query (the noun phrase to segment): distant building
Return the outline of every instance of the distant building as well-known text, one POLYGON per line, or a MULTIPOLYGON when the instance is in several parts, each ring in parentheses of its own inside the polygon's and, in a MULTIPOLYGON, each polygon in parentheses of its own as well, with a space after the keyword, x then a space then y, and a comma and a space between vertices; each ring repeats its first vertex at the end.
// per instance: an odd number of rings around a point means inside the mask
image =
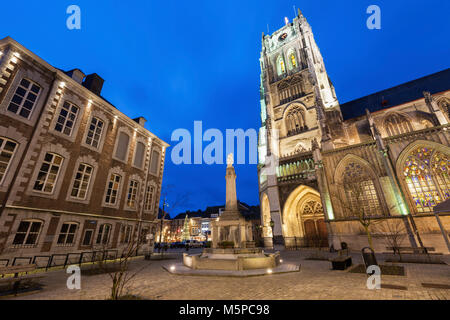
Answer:
MULTIPOLYGON (((193 212, 189 211, 179 214, 170 220, 170 235, 171 233, 170 241, 181 241, 182 234, 186 215, 188 216, 191 239, 201 241, 211 240, 211 221, 220 217, 225 208, 225 205, 221 206, 215 206, 207 207, 204 211, 200 210, 193 212)), ((259 206, 249 206, 243 202, 239 202, 239 208, 241 213, 247 220, 251 220, 254 224, 254 230, 255 234, 258 232, 261 221, 259 206)))
POLYGON ((145 118, 130 119, 100 95, 104 80, 97 74, 86 75, 78 69, 65 72, 52 66, 9 37, 0 41, 0 239, 0 259, 11 259, 18 257, 30 259, 38 255, 43 259, 54 254, 77 253, 105 249, 120 251, 130 242, 135 230, 143 243, 152 240, 147 235, 154 232, 164 167, 165 149, 168 145, 144 127, 145 118))

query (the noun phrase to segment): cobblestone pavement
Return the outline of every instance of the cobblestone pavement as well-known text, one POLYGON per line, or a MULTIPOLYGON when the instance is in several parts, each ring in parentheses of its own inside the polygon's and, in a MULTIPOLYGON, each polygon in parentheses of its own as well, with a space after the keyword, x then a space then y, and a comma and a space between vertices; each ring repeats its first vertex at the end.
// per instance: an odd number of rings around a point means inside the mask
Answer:
MULTIPOLYGON (((133 271, 146 266, 132 282, 130 293, 146 299, 191 299, 195 300, 226 299, 234 300, 257 299, 396 299, 433 299, 446 300, 450 298, 450 289, 443 289, 425 288, 420 284, 424 282, 450 285, 450 266, 446 265, 416 264, 402 264, 406 270, 406 276, 382 276, 382 284, 405 286, 407 290, 383 288, 379 290, 369 290, 366 286, 367 276, 363 274, 351 273, 347 271, 330 271, 331 264, 327 261, 305 260, 308 252, 290 251, 283 251, 281 254, 284 262, 301 264, 300 272, 286 274, 241 278, 173 275, 162 269, 161 265, 181 261, 181 253, 176 260, 154 261, 137 260, 132 263, 133 271)), ((82 276, 81 282, 82 290, 69 290, 66 286, 66 281, 69 275, 63 270, 48 272, 42 283, 46 285, 42 291, 14 298, 15 299, 102 299, 108 298, 108 291, 111 281, 108 275, 82 276)), ((363 262, 358 254, 353 254, 353 260, 354 264, 363 262)))

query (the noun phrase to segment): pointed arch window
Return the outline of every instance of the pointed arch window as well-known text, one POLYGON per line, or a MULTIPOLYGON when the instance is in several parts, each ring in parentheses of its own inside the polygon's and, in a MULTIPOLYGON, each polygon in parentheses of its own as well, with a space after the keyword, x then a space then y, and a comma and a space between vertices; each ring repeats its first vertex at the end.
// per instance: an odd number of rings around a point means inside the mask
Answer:
POLYGON ((447 113, 448 118, 450 119, 450 101, 446 98, 439 102, 439 106, 440 105, 442 111, 446 113, 447 113))
POLYGON ((277 72, 278 76, 282 75, 283 74, 286 72, 286 68, 284 60, 282 56, 279 56, 277 59, 277 72))
POLYGON ((293 108, 287 113, 285 122, 286 120, 287 135, 290 136, 298 134, 303 132, 307 130, 308 129, 306 125, 304 116, 304 112, 299 106, 293 108))
POLYGON ((294 52, 292 52, 291 54, 290 52, 289 59, 289 60, 291 64, 292 68, 296 68, 297 66, 297 62, 294 52))
POLYGON ((345 168, 343 174, 343 187, 346 198, 342 203, 344 211, 348 216, 353 217, 364 216, 362 217, 382 215, 382 210, 378 194, 375 185, 375 181, 369 174, 367 168, 356 162, 350 162, 345 168))
POLYGON ((407 120, 405 116, 398 114, 393 114, 386 118, 384 124, 388 136, 394 136, 410 132, 414 131, 413 130, 411 123, 407 120))
POLYGON ((449 175, 450 169, 450 156, 432 148, 424 147, 418 147, 409 155, 404 164, 403 172, 405 180, 409 193, 417 211, 421 213, 431 212, 434 206, 450 197, 450 179, 449 175))

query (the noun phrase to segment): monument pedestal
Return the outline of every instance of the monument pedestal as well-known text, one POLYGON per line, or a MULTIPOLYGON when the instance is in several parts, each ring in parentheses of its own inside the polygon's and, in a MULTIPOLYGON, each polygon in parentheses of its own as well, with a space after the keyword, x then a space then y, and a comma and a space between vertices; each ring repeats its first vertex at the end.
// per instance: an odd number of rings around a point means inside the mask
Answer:
MULTIPOLYGON (((239 216, 230 220, 226 219, 227 216, 225 211, 222 216, 217 220, 212 222, 212 248, 219 248, 220 243, 225 241, 228 242, 233 242, 233 248, 246 248, 254 246, 252 227, 252 223, 247 221, 241 216, 239 216)), ((238 211, 237 214, 240 215, 238 211)))

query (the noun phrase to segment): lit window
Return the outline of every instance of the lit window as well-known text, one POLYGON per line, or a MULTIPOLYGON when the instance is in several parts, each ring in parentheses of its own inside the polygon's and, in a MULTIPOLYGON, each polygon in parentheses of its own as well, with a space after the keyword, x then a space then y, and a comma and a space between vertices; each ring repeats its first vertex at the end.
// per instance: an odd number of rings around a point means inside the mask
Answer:
POLYGON ((139 182, 134 180, 131 180, 129 186, 127 198, 127 206, 131 208, 135 208, 136 206, 137 198, 137 194, 139 187, 139 182))
POLYGON ((13 241, 13 245, 24 246, 33 246, 37 244, 37 240, 41 229, 42 223, 41 221, 25 220, 20 222, 18 229, 16 233, 13 241))
POLYGON ((431 212, 433 207, 439 203, 450 198, 450 156, 431 148, 423 147, 417 147, 405 161, 404 170, 405 181, 412 199, 419 213, 426 212, 431 212))
POLYGON ((95 117, 94 116, 91 120, 86 139, 86 144, 91 146, 95 148, 99 147, 102 131, 104 126, 104 122, 101 120, 95 117))
POLYGON ((55 128, 56 131, 61 132, 69 136, 72 134, 72 131, 78 114, 79 108, 73 104, 69 102, 65 101, 63 105, 60 110, 60 114, 59 114, 55 128))
POLYGON ((297 66, 297 64, 296 59, 294 54, 293 52, 290 56, 290 60, 293 68, 296 68, 297 66))
POLYGON ((373 179, 369 175, 366 168, 357 163, 352 162, 345 167, 344 176, 344 189, 347 199, 346 204, 344 204, 345 209, 349 214, 349 215, 354 217, 363 216, 374 216, 382 214, 381 207, 373 179))
POLYGON ((26 79, 22 79, 16 90, 16 91, 8 107, 8 110, 23 117, 28 119, 38 99, 40 92, 40 88, 37 84, 26 79))
POLYGON ((37 191, 41 191, 47 193, 52 193, 55 185, 58 178, 59 173, 63 160, 61 156, 51 153, 46 153, 45 157, 40 169, 33 189, 37 191))
POLYGON ((285 73, 286 69, 285 67, 285 63, 282 57, 280 55, 277 60, 277 72, 279 76, 285 73))
POLYGON ((75 198, 82 199, 86 199, 86 197, 89 185, 93 170, 93 167, 83 163, 81 163, 78 168, 72 189, 71 196, 75 198))
POLYGON ((0 183, 2 183, 10 164, 16 150, 17 145, 18 144, 8 139, 1 137, 0 138, 0 183))
POLYGON ((153 208, 153 197, 155 188, 151 185, 148 185, 147 188, 145 196, 144 210, 147 211, 151 211, 153 208))
POLYGON ((105 201, 106 204, 110 204, 112 205, 116 204, 117 200, 118 193, 121 181, 121 176, 116 174, 111 174, 110 179, 108 183, 108 186, 105 201))
POLYGON ((105 245, 108 244, 111 230, 111 225, 109 224, 101 224, 99 230, 97 237, 96 244, 101 244, 105 245))
POLYGON ((130 138, 129 137, 126 133, 122 132, 120 132, 119 135, 117 147, 115 155, 116 157, 117 158, 123 161, 126 161, 127 159, 128 147, 130 138))
POLYGON ((57 244, 60 245, 66 246, 73 245, 74 243, 75 235, 77 230, 78 224, 76 223, 64 223, 61 228, 60 233, 58 237, 57 244))
POLYGON ((138 142, 136 145, 136 148, 134 162, 134 166, 141 168, 143 167, 145 151, 145 146, 142 142, 138 142))

